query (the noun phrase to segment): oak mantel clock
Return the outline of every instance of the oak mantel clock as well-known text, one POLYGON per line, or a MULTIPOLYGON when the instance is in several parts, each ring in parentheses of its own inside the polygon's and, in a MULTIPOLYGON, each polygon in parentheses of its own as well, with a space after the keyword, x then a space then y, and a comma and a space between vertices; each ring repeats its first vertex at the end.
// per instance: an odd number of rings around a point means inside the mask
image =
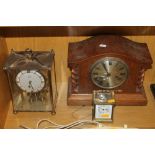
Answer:
POLYGON ((19 112, 26 111, 39 112, 48 111, 52 113, 53 114, 55 114, 55 106, 57 95, 56 80, 55 69, 54 56, 54 52, 52 51, 33 51, 29 49, 25 50, 27 51, 12 51, 7 60, 5 64, 4 69, 6 72, 8 76, 12 98, 13 104, 13 109, 14 113, 19 112))
POLYGON ((140 43, 132 41, 124 37, 120 36, 106 35, 89 38, 83 41, 73 43, 69 43, 68 56, 68 66, 71 71, 71 77, 69 78, 68 95, 68 105, 91 105, 92 95, 93 90, 113 90, 115 93, 116 105, 145 105, 147 102, 147 100, 143 86, 144 74, 146 70, 151 68, 152 63, 152 59, 150 54, 146 43, 140 43))

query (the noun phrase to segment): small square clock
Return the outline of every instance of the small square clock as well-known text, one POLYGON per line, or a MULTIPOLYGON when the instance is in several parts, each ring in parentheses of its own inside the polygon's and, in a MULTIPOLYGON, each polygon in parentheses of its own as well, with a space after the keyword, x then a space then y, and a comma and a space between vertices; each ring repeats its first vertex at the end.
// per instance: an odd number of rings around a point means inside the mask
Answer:
POLYGON ((113 106, 114 105, 95 105, 94 109, 95 111, 95 117, 94 117, 96 121, 112 121, 113 106))
POLYGON ((112 122, 113 110, 113 109, 115 102, 114 96, 114 92, 108 91, 99 90, 97 91, 93 91, 93 120, 95 120, 101 122, 112 122))

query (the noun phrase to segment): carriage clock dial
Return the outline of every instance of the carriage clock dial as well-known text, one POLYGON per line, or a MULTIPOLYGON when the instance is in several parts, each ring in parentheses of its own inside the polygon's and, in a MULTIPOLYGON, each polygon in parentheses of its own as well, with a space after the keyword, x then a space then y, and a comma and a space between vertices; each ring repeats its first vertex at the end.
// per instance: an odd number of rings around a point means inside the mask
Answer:
POLYGON ((29 70, 31 71, 26 70, 22 70, 24 71, 19 72, 16 77, 16 83, 20 89, 24 90, 23 91, 31 93, 31 92, 36 93, 40 91, 44 88, 45 84, 45 80, 43 76, 38 72, 34 70, 29 70))
POLYGON ((108 89, 110 89, 115 88, 119 86, 125 82, 128 76, 128 67, 126 63, 120 59, 118 58, 110 57, 106 57, 102 59, 100 59, 95 63, 93 65, 91 69, 91 78, 93 83, 97 86, 101 88, 108 89))
POLYGON ((108 120, 112 118, 112 105, 96 105, 95 114, 95 118, 98 119, 108 119, 108 120))

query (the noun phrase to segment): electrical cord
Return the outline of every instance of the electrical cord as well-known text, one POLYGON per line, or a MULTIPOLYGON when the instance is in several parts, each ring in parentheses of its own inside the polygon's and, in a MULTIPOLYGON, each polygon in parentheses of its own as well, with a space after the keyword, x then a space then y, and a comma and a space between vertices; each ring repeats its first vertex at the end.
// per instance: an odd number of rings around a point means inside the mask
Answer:
MULTIPOLYGON (((79 119, 81 120, 75 121, 73 122, 65 125, 59 124, 56 123, 50 120, 46 119, 42 119, 38 121, 36 126, 35 129, 39 129, 41 128, 40 126, 44 123, 46 123, 44 122, 51 124, 48 126, 43 127, 43 129, 68 129, 75 128, 81 126, 85 126, 83 125, 89 124, 98 125, 99 123, 95 121, 90 120, 86 120, 84 119, 91 115, 92 114, 89 114, 81 118, 79 119)), ((86 106, 80 106, 80 107, 73 111, 72 113, 72 117, 76 119, 78 118, 74 115, 76 114, 84 108, 86 106)), ((20 125, 19 127, 25 129, 32 129, 24 125, 20 125)))
POLYGON ((27 129, 32 129, 24 125, 19 125, 20 128, 27 129))
MULTIPOLYGON (((38 121, 35 129, 40 129, 40 125, 44 122, 48 122, 48 123, 53 125, 51 126, 47 126, 41 129, 51 129, 49 128, 53 129, 51 128, 60 129, 69 129, 76 128, 78 126, 82 126, 87 124, 91 124, 99 126, 100 124, 100 123, 95 121, 89 120, 81 120, 75 121, 71 123, 65 125, 61 125, 54 122, 46 119, 43 119, 38 121)), ((32 129, 28 127, 23 125, 20 125, 21 128, 26 129, 32 129)))
POLYGON ((53 125, 53 126, 50 127, 59 128, 63 126, 64 125, 61 125, 46 119, 42 119, 38 121, 36 126, 37 130, 43 122, 47 122, 53 125))
MULTIPOLYGON (((77 129, 77 127, 78 127, 90 124, 93 125, 97 125, 95 126, 99 129, 110 129, 108 128, 113 129, 119 129, 121 128, 126 129, 128 128, 127 123, 126 125, 125 123, 123 127, 118 127, 106 126, 101 123, 95 121, 89 120, 81 120, 75 121, 71 123, 65 125, 61 125, 54 122, 46 119, 43 119, 38 121, 35 129, 77 129), (40 125, 44 122, 48 122, 48 123, 53 125, 51 126, 46 126, 42 128, 40 128, 40 125)), ((24 125, 20 125, 19 127, 25 129, 31 129, 33 128, 28 128, 30 127, 24 125)))
POLYGON ((99 123, 95 121, 87 120, 78 120, 80 121, 76 121, 74 122, 69 124, 59 128, 62 129, 70 129, 74 127, 78 126, 82 124, 93 124, 98 125, 99 123))

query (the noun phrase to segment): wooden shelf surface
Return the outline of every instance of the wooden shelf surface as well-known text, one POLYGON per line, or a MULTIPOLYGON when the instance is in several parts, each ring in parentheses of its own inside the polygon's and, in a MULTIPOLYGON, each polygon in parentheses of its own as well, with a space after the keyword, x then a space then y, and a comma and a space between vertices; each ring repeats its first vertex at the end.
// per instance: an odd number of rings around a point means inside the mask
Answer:
MULTIPOLYGON (((67 61, 68 43, 82 40, 88 37, 30 37, 26 38, 24 37, 20 38, 6 38, 6 41, 9 52, 11 48, 18 50, 23 50, 28 47, 34 50, 48 50, 52 48, 55 50, 56 56, 56 65, 57 77, 59 93, 59 97, 57 105, 56 115, 52 117, 50 113, 41 113, 35 112, 37 113, 29 112, 31 113, 22 112, 15 115, 12 112, 12 107, 10 103, 10 106, 5 125, 5 128, 19 128, 19 125, 25 125, 31 128, 35 128, 37 122, 41 119, 47 119, 51 120, 60 124, 67 124, 80 119, 91 119, 91 107, 79 107, 67 106, 67 80, 70 73, 67 67, 67 61)), ((155 100, 152 95, 150 89, 150 84, 155 82, 155 67, 154 62, 151 70, 147 70, 145 75, 144 86, 148 100, 147 106, 119 106, 115 107, 114 112, 114 119, 112 123, 104 123, 106 126, 121 127, 125 124, 127 124, 129 128, 155 128, 155 100)), ((155 55, 155 36, 125 36, 134 41, 143 42, 147 43, 153 59, 154 59, 155 55)))
MULTIPOLYGON (((26 126, 30 128, 35 128, 37 124, 38 121, 42 119, 46 119, 50 120, 59 124, 67 124, 77 120, 91 120, 92 116, 92 110, 91 106, 83 106, 85 107, 79 106, 67 106, 67 101, 66 103, 67 97, 67 83, 63 83, 60 88, 58 101, 57 104, 56 115, 52 116, 50 113, 46 112, 20 112, 16 114, 12 114, 12 105, 10 105, 10 107, 7 119, 5 126, 5 128, 11 128, 15 129, 16 128, 20 128, 20 124, 26 126)), ((114 114, 113 118, 114 118, 112 123, 102 123, 107 127, 118 127, 122 128, 125 124, 130 128, 155 128, 155 101, 148 87, 147 89, 147 94, 149 101, 147 106, 116 106, 114 109, 114 114)), ((45 123, 40 126, 42 128, 49 126, 51 124, 45 123)), ((84 126, 84 128, 87 128, 91 126, 89 126, 84 126)))

